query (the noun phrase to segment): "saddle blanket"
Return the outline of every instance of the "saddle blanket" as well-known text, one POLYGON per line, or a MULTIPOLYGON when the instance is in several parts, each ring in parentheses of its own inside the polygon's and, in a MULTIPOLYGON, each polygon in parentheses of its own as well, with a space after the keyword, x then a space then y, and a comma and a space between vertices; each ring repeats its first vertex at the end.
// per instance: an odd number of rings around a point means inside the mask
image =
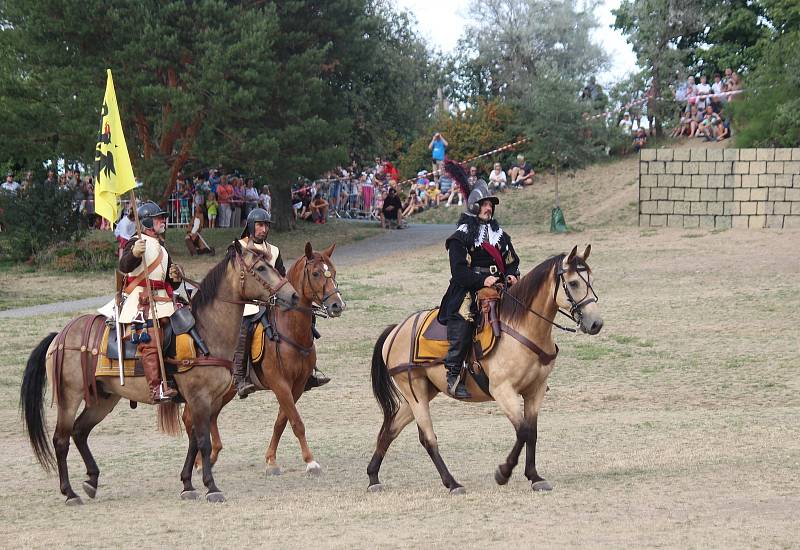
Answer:
MULTIPOLYGON (((109 358, 106 354, 107 350, 110 327, 106 326, 102 337, 99 356, 95 376, 119 376, 119 365, 118 360, 109 358)), ((196 358, 197 354, 194 341, 189 334, 176 335, 175 347, 177 360, 192 359, 196 358)), ((140 359, 138 357, 134 359, 125 359, 123 363, 123 371, 125 377, 145 376, 143 370, 140 359)), ((193 365, 174 365, 166 364, 167 373, 184 372, 190 370, 193 365)))
MULTIPOLYGON (((437 319, 438 308, 422 313, 422 321, 418 325, 414 338, 414 342, 412 362, 423 362, 442 361, 447 354, 448 346, 446 331, 446 326, 440 324, 437 319)), ((496 341, 490 323, 485 322, 476 334, 474 340, 480 344, 484 356, 490 352, 494 346, 496 341)))

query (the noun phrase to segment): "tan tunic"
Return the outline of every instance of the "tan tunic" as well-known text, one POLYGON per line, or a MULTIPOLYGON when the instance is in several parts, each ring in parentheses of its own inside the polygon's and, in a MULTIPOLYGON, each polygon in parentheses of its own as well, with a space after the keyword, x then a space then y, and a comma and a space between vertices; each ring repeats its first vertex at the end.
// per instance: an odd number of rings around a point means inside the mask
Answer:
MULTIPOLYGON (((146 244, 145 253, 140 264, 127 275, 129 281, 144 272, 146 268, 155 262, 159 255, 159 251, 163 252, 159 263, 148 277, 151 281, 165 281, 167 277, 167 272, 169 260, 169 254, 157 238, 142 234, 146 244)), ((138 313, 139 307, 139 297, 142 292, 146 292, 146 288, 138 286, 133 289, 129 295, 123 295, 125 300, 119 315, 119 322, 126 324, 131 323, 138 313)), ((155 302, 157 319, 171 316, 175 309, 172 301, 157 301, 155 302)), ((169 298, 167 291, 163 289, 153 289, 153 295, 157 297, 169 298)), ((149 309, 145 318, 150 318, 149 309)))

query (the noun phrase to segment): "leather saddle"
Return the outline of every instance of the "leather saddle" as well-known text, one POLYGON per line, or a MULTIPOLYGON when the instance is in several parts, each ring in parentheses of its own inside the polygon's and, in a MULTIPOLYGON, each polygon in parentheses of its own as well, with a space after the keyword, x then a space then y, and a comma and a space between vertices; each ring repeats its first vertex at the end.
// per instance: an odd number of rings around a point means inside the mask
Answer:
MULTIPOLYGON (((171 325, 167 325, 163 331, 162 349, 165 357, 175 357, 176 350, 175 347, 175 333, 171 325)), ((119 351, 116 333, 117 325, 113 323, 109 328, 107 349, 104 351, 107 358, 115 360, 119 359, 119 351)), ((130 334, 123 335, 122 342, 124 353, 123 359, 135 359, 137 356, 137 344, 131 341, 130 334)))

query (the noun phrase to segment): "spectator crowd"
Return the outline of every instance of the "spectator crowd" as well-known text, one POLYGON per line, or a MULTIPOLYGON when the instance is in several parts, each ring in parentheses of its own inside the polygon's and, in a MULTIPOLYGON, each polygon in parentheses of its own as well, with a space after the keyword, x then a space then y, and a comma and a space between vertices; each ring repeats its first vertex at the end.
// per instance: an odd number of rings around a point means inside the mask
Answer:
POLYGON ((731 137, 730 118, 727 114, 726 109, 727 105, 737 99, 737 94, 741 89, 741 79, 737 73, 728 67, 724 76, 716 72, 713 77, 713 83, 709 84, 706 75, 701 75, 698 82, 694 76, 689 76, 685 84, 680 85, 676 92, 676 99, 681 106, 676 125, 672 132, 671 137, 685 136, 704 139, 706 141, 720 141, 731 137))

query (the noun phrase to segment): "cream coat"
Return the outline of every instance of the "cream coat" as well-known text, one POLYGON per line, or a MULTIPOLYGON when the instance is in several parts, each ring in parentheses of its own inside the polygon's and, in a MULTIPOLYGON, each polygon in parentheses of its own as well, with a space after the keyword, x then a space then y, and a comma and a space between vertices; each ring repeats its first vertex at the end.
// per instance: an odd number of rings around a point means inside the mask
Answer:
MULTIPOLYGON (((274 267, 279 254, 279 248, 265 241, 262 244, 250 243, 249 238, 246 237, 239 240, 240 245, 244 248, 250 247, 261 251, 269 256, 269 264, 274 267)), ((244 307, 243 316, 253 315, 259 311, 259 306, 252 304, 246 304, 244 307)))
MULTIPOLYGON (((152 281, 164 281, 167 276, 167 267, 169 260, 169 255, 158 239, 142 234, 146 244, 145 252, 142 263, 134 269, 131 273, 127 274, 130 280, 142 273, 158 256, 159 250, 163 250, 160 265, 151 272, 148 278, 152 281)), ((119 322, 125 324, 131 323, 138 313, 139 297, 142 292, 147 292, 145 287, 135 287, 130 295, 124 296, 124 303, 120 312, 119 322)), ((156 318, 170 317, 175 310, 174 303, 170 302, 156 302, 156 318)), ((160 289, 153 289, 153 296, 168 297, 166 290, 160 289)), ((150 317, 148 311, 146 318, 150 317)))

